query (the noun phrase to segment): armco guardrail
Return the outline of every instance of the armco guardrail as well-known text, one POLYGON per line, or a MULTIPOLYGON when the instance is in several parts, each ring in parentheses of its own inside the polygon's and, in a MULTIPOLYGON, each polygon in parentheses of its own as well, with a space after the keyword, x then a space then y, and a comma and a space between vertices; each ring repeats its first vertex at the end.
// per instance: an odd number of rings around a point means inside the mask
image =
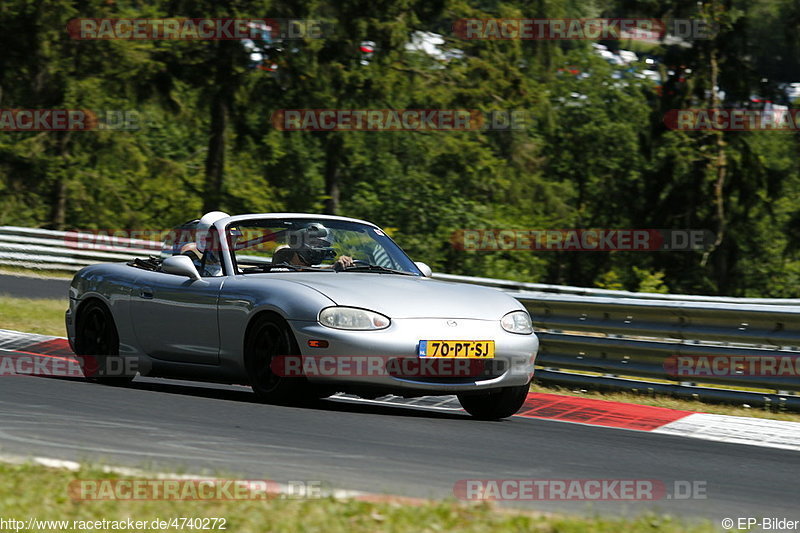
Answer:
POLYGON ((685 302, 710 302, 746 304, 787 305, 800 305, 800 299, 748 298, 725 297, 720 296, 682 295, 632 292, 628 291, 546 284, 523 282, 508 280, 437 273, 433 276, 441 280, 473 284, 494 287, 510 292, 522 292, 526 291, 576 295, 577 296, 592 296, 621 299, 626 298, 640 300, 661 300, 685 302))
POLYGON ((518 299, 531 313, 541 344, 537 363, 545 368, 537 373, 538 379, 573 386, 588 386, 613 389, 647 391, 761 405, 773 403, 800 410, 800 399, 792 393, 800 389, 800 300, 667 295, 526 283, 503 280, 436 274, 437 279, 498 287, 518 299), (779 394, 755 393, 737 388, 774 390, 779 394), (697 382, 721 387, 697 386, 697 382), (688 363, 681 372, 680 363, 688 363))
POLYGON ((75 232, 63 232, 43 229, 0 226, 0 265, 7 265, 50 270, 73 272, 91 264, 102 262, 123 262, 133 258, 160 253, 161 243, 153 241, 133 239, 118 237, 110 238, 95 234, 75 232))
MULTIPOLYGON (((777 404, 800 410, 800 398, 789 391, 800 391, 800 300, 651 294, 531 283, 434 273, 435 279, 495 287, 517 298, 531 313, 541 341, 537 375, 540 380, 567 385, 656 392, 753 404, 777 404), (673 367, 679 358, 726 362, 719 368, 710 367, 701 375, 680 375, 673 367), (736 371, 736 361, 748 361, 755 357, 776 365, 780 375, 750 375, 736 371), (777 394, 740 390, 749 389, 777 390, 777 394)), ((112 246, 90 234, 0 226, 0 263, 56 270, 72 271, 97 262, 120 261, 160 253, 160 242, 114 239, 112 246)), ((761 364, 760 370, 772 368, 761 364)))

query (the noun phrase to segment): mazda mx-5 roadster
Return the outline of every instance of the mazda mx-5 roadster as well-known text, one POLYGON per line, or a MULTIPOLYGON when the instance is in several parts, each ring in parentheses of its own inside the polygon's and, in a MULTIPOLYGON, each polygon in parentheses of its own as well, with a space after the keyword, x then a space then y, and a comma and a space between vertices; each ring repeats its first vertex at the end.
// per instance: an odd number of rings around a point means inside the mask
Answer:
POLYGON ((66 318, 69 343, 78 356, 91 356, 96 364, 92 380, 121 385, 139 375, 247 385, 264 401, 283 403, 319 399, 341 391, 369 398, 392 394, 407 397, 456 394, 466 412, 480 419, 497 419, 514 415, 526 399, 539 345, 528 313, 516 299, 496 289, 433 279, 428 265, 413 262, 385 232, 369 222, 343 217, 306 214, 255 214, 232 216, 214 211, 170 231, 160 255, 119 263, 93 265, 78 271, 71 284, 66 318))

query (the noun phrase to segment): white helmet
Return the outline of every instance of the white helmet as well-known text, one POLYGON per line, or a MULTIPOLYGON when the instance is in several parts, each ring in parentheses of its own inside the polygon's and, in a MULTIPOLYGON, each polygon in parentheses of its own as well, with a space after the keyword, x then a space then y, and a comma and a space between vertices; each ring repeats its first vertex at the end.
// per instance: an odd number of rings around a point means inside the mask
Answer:
POLYGON ((197 248, 201 253, 205 251, 208 234, 208 230, 212 227, 214 223, 224 218, 228 218, 230 215, 220 211, 212 211, 202 216, 199 221, 196 228, 196 238, 197 248))

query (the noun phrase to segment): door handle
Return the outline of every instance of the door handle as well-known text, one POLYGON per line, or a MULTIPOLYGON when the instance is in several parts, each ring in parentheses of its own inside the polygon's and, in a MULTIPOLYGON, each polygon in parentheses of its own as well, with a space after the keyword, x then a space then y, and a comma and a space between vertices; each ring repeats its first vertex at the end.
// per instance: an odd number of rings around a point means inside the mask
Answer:
POLYGON ((140 289, 140 297, 144 299, 152 299, 154 296, 152 289, 148 288, 144 288, 140 289))

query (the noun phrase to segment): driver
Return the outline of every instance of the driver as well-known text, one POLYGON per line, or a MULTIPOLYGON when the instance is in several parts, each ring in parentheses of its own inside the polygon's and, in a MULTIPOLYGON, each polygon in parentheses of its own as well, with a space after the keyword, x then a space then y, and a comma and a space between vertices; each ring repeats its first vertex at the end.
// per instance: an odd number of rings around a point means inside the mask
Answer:
MULTIPOLYGON (((277 248, 273 257, 273 262, 287 262, 294 265, 303 266, 313 266, 321 263, 336 256, 336 252, 332 247, 329 230, 319 223, 313 223, 300 230, 289 234, 288 244, 277 248)), ((355 264, 351 256, 341 254, 331 266, 326 265, 322 268, 334 268, 340 271, 355 264)))

